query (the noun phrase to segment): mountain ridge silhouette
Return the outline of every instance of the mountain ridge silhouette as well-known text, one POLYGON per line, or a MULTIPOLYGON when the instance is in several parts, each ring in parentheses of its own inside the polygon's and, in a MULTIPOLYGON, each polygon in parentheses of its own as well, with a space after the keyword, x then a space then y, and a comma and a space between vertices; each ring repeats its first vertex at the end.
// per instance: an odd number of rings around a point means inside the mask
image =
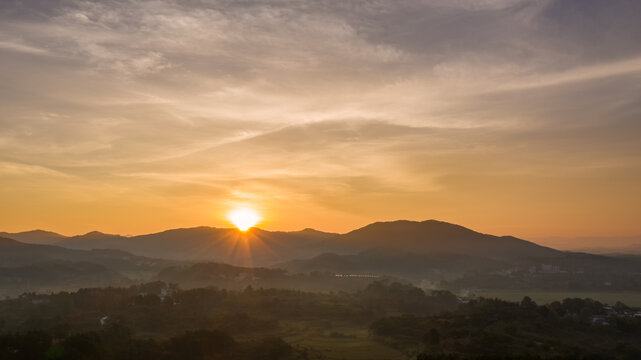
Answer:
POLYGON ((155 233, 132 236, 125 236, 94 231, 81 235, 60 238, 56 245, 72 249, 90 250, 95 249, 116 249, 142 256, 167 259, 196 261, 200 260, 225 262, 245 266, 265 266, 294 259, 309 258, 325 253, 351 254, 374 249, 423 254, 452 254, 500 259, 523 257, 560 256, 563 252, 510 236, 497 236, 481 233, 459 225, 436 220, 415 221, 405 220, 375 222, 343 234, 324 232, 309 228, 298 231, 270 231, 255 227, 245 232, 232 228, 221 228, 205 226, 171 229, 155 233))

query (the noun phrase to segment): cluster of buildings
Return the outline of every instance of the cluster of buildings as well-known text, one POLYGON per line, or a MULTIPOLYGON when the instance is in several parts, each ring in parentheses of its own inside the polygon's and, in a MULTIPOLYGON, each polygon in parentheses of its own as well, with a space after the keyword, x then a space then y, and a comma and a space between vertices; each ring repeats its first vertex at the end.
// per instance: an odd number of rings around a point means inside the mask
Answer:
POLYGON ((618 311, 610 306, 603 306, 603 314, 593 315, 592 318, 592 323, 602 325, 609 325, 608 321, 617 318, 641 318, 641 311, 628 311, 626 310, 622 311, 618 311))

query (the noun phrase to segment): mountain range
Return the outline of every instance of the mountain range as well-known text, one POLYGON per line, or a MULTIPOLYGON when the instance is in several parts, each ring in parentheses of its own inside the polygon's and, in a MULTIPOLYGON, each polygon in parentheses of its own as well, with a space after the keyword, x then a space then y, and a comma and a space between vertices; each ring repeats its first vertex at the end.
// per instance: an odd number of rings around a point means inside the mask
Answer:
POLYGON ((94 232, 83 235, 65 238, 55 244, 72 249, 118 249, 144 256, 176 260, 199 261, 212 261, 223 262, 241 266, 261 266, 295 258, 302 258, 312 256, 323 251, 342 251, 341 246, 330 246, 327 240, 337 235, 309 229, 291 232, 268 231, 257 228, 253 228, 245 232, 229 228, 195 227, 196 228, 174 229, 152 234, 127 237, 94 232))
POLYGON ((615 277, 624 279, 622 287, 630 288, 640 284, 641 260, 636 257, 616 257, 561 251, 510 236, 496 236, 477 232, 459 225, 433 220, 419 222, 401 220, 389 222, 377 222, 344 234, 329 233, 310 229, 290 232, 272 231, 255 228, 242 232, 237 229, 206 227, 184 228, 137 236, 124 236, 94 232, 70 237, 39 230, 22 233, 3 233, 5 237, 0 239, 0 289, 15 282, 21 272, 26 274, 21 281, 36 285, 43 282, 33 281, 28 277, 46 278, 45 273, 58 274, 58 283, 84 285, 97 278, 120 282, 145 277, 149 280, 162 273, 166 279, 216 279, 221 266, 207 266, 190 269, 198 263, 222 263, 243 268, 269 267, 282 269, 292 274, 321 272, 327 274, 369 274, 409 279, 415 281, 452 281, 466 277, 468 286, 473 276, 486 276, 481 280, 491 285, 499 275, 501 281, 528 285, 533 277, 550 276, 560 283, 587 282, 598 278, 603 285, 615 277), (93 278, 79 275, 102 274, 93 278), (171 272, 161 270, 173 267, 171 272))
MULTIPOLYGON (((73 290, 82 287, 88 287, 129 284, 137 278, 149 278, 162 269, 175 264, 177 262, 134 255, 123 251, 109 249, 97 250, 75 250, 53 245, 29 244, 0 236, 0 296, 16 295, 24 292, 35 291, 73 290)), ((37 243, 43 239, 32 239, 37 243)), ((48 237, 50 233, 40 232, 48 237)))
POLYGON ((102 233, 94 231, 83 235, 67 237, 53 233, 40 231, 4 235, 12 238, 33 243, 52 243, 65 248, 81 250, 104 249, 120 250, 141 256, 186 261, 216 261, 242 266, 266 266, 291 260, 309 258, 323 253, 352 254, 370 250, 401 252, 424 255, 456 255, 480 257, 496 260, 506 260, 515 258, 560 256, 562 252, 527 241, 508 236, 501 237, 479 233, 461 226, 434 220, 420 222, 400 220, 391 222, 377 222, 344 234, 327 233, 311 229, 291 232, 271 231, 253 228, 245 232, 229 228, 200 227, 169 230, 157 233, 129 237, 102 233))
POLYGON ((64 239, 65 236, 54 232, 39 230, 30 231, 15 233, 0 232, 0 237, 8 238, 26 243, 39 244, 53 244, 64 239))
POLYGON ((86 262, 95 264, 124 271, 134 271, 142 269, 153 269, 171 264, 171 261, 150 258, 142 256, 136 256, 121 250, 109 249, 76 250, 54 245, 29 244, 6 238, 0 238, 0 267, 17 267, 26 266, 43 263, 66 262, 86 262))

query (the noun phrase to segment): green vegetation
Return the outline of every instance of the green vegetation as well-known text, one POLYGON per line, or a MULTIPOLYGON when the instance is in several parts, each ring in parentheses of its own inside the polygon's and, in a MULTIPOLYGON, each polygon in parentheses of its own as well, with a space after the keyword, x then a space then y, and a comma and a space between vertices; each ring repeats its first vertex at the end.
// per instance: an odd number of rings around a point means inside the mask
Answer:
POLYGON ((592 299, 567 299, 540 307, 526 296, 520 303, 508 302, 496 299, 480 299, 461 306, 457 311, 430 316, 401 315, 378 320, 371 325, 372 333, 398 349, 423 349, 417 359, 473 359, 483 356, 487 358, 570 359, 639 359, 641 355, 641 319, 632 315, 632 309, 619 302, 611 309, 592 299))
POLYGON ((457 308, 456 297, 447 292, 435 292, 429 295, 415 287, 398 283, 375 282, 359 293, 314 293, 277 289, 256 289, 249 287, 241 291, 212 288, 181 290, 161 282, 125 288, 82 289, 74 293, 63 292, 50 295, 25 294, 19 298, 0 301, 0 330, 6 334, 24 334, 17 337, 37 332, 50 336, 55 344, 85 333, 94 338, 113 325, 131 330, 134 341, 152 341, 164 349, 167 339, 200 330, 220 331, 234 337, 238 342, 251 344, 264 338, 283 339, 292 345, 293 353, 308 358, 336 359, 340 358, 363 359, 402 359, 405 355, 375 340, 369 335, 368 326, 375 319, 401 313, 428 315, 457 308))
POLYGON ((571 358, 575 356, 595 356, 606 359, 631 359, 641 353, 641 320, 634 317, 635 310, 618 303, 611 309, 596 301, 587 299, 569 299, 540 307, 528 298, 519 303, 484 299, 463 303, 448 291, 435 291, 428 294, 413 286, 396 282, 376 281, 357 293, 338 292, 316 293, 278 289, 246 288, 240 291, 212 288, 182 289, 162 282, 119 288, 82 289, 72 293, 64 292, 48 295, 24 294, 18 298, 0 301, 0 359, 275 359, 454 359, 485 355, 489 359, 504 355, 550 358, 571 358), (596 324, 594 315, 603 315, 596 324))
POLYGON ((509 301, 520 301, 523 297, 528 296, 532 298, 535 302, 542 304, 550 303, 556 301, 560 301, 566 298, 590 298, 605 303, 612 304, 620 301, 628 305, 636 307, 641 307, 641 292, 625 291, 561 291, 539 290, 477 290, 473 292, 477 297, 492 298, 496 298, 509 301))
POLYGON ((102 331, 80 333, 69 336, 60 341, 54 341, 49 333, 41 331, 32 331, 22 334, 8 334, 0 336, 0 359, 21 360, 45 359, 50 360, 119 360, 123 359, 152 360, 251 360, 259 358, 269 360, 284 360, 305 357, 304 351, 297 351, 279 338, 266 338, 256 341, 239 342, 224 332, 213 330, 203 330, 187 332, 161 341, 149 339, 134 339, 128 328, 118 325, 111 325, 102 331))

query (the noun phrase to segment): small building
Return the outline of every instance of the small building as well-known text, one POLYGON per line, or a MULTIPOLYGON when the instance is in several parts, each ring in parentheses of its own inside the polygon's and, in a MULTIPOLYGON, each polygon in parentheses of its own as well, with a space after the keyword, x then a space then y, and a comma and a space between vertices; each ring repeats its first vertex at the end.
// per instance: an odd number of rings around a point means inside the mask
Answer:
POLYGON ((604 315, 595 315, 593 316, 592 317, 592 323, 600 325, 609 325, 609 324, 606 319, 606 316, 604 315))
POLYGON ((165 287, 160 290, 159 297, 161 301, 165 301, 165 299, 172 296, 173 294, 173 289, 172 289, 168 287, 165 287))

